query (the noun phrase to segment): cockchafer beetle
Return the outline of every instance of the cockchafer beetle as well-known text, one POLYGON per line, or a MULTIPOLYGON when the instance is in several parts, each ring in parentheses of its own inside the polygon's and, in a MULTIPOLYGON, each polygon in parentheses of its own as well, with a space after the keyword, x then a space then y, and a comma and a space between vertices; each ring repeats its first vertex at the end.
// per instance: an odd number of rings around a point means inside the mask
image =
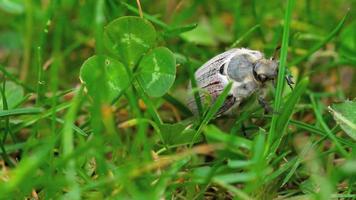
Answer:
MULTIPOLYGON (((211 103, 214 103, 217 98, 231 80, 232 84, 232 88, 229 92, 229 94, 221 108, 219 110, 217 114, 218 115, 224 114, 239 106, 241 102, 256 92, 259 92, 258 102, 264 107, 265 111, 270 113, 271 109, 265 98, 265 90, 267 82, 274 82, 278 74, 278 62, 275 58, 266 59, 261 52, 244 48, 235 48, 217 55, 208 61, 195 72, 195 77, 198 89, 205 91, 205 93, 200 90, 199 95, 202 102, 206 102, 208 98, 211 98, 211 103)), ((188 101, 188 107, 195 113, 197 113, 197 106, 194 98, 190 98, 188 101)), ((292 88, 293 81, 291 76, 287 75, 285 78, 288 85, 292 88)))

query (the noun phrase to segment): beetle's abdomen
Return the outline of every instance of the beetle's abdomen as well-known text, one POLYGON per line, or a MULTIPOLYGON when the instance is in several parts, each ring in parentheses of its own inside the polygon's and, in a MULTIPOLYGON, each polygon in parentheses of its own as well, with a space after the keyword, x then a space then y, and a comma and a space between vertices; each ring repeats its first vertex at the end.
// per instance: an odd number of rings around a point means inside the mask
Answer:
MULTIPOLYGON (((202 105, 211 105, 216 101, 217 97, 221 94, 225 87, 227 82, 227 80, 217 74, 212 74, 214 75, 209 75, 204 78, 206 79, 197 80, 197 83, 199 90, 200 101, 202 102, 202 105)), ((188 103, 188 105, 194 113, 197 113, 197 106, 194 97, 193 98, 189 98, 188 103)))

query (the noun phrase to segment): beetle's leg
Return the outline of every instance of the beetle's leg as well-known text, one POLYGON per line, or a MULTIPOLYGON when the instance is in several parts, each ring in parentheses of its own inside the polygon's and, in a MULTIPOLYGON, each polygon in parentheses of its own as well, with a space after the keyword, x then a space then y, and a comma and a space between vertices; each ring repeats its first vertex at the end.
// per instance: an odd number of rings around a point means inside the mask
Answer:
POLYGON ((266 87, 262 87, 259 94, 258 100, 259 104, 263 107, 264 111, 265 114, 270 113, 274 112, 273 111, 273 110, 265 98, 267 95, 267 91, 266 87))
POLYGON ((273 109, 272 108, 269 104, 265 99, 264 97, 260 96, 258 99, 259 104, 263 107, 265 114, 272 113, 273 113, 273 109))
POLYGON ((289 74, 285 76, 286 81, 289 87, 293 90, 293 84, 295 84, 293 80, 292 81, 293 77, 293 76, 289 74))
MULTIPOLYGON (((286 81, 288 85, 291 89, 291 90, 295 89, 293 87, 293 84, 295 84, 293 80, 293 76, 289 74, 290 75, 286 75, 285 78, 286 81)), ((276 88, 276 80, 274 79, 270 80, 272 81, 272 85, 276 88)))
POLYGON ((236 102, 236 98, 231 94, 229 95, 228 95, 224 103, 219 110, 218 109, 217 115, 220 115, 224 113, 232 108, 236 102))

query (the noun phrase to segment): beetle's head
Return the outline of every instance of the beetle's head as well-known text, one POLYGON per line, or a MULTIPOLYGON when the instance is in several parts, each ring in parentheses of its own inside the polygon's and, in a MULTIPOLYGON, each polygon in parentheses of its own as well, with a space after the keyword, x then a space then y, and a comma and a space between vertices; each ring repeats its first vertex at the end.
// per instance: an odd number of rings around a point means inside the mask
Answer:
POLYGON ((278 72, 278 61, 271 59, 267 59, 263 58, 256 61, 253 68, 253 74, 255 79, 260 82, 263 83, 267 81, 276 79, 278 72))

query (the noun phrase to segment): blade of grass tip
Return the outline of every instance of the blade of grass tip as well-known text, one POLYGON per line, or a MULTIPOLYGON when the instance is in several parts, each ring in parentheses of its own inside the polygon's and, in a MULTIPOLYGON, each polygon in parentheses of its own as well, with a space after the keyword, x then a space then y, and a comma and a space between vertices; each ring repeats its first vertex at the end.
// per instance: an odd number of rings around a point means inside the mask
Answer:
POLYGON ((186 105, 182 103, 174 97, 168 93, 163 96, 163 97, 166 101, 175 106, 181 113, 187 117, 192 116, 193 114, 186 106, 186 105))
POLYGON ((307 59, 314 53, 321 48, 338 34, 343 26, 348 15, 350 10, 349 9, 337 26, 331 31, 329 35, 328 35, 322 40, 316 44, 311 48, 309 50, 305 55, 296 59, 292 61, 291 62, 289 66, 293 66, 297 65, 303 61, 307 59))
MULTIPOLYGON (((277 85, 274 103, 274 109, 277 113, 278 112, 280 111, 280 107, 282 103, 282 95, 284 86, 285 72, 288 49, 290 24, 295 0, 288 0, 287 3, 287 9, 285 13, 284 23, 283 34, 281 51, 280 56, 280 63, 279 68, 277 85)), ((278 115, 273 115, 268 137, 267 141, 267 151, 274 140, 276 136, 276 130, 278 115)))
POLYGON ((288 125, 290 119, 293 113, 293 111, 302 94, 304 94, 305 91, 309 82, 309 78, 305 78, 300 81, 292 92, 292 93, 287 100, 283 107, 283 108, 278 116, 275 130, 276 134, 276 138, 279 138, 272 144, 271 151, 269 151, 273 154, 276 152, 282 140, 285 131, 288 125))
POLYGON ((221 93, 213 104, 209 109, 204 117, 201 122, 190 144, 190 148, 191 148, 195 140, 196 140, 203 129, 209 122, 219 110, 224 103, 226 98, 229 94, 230 91, 232 87, 232 82, 230 82, 224 89, 222 93, 221 93))
POLYGON ((316 118, 319 123, 324 130, 327 136, 332 140, 335 145, 336 148, 340 154, 346 158, 350 157, 348 153, 339 142, 335 136, 331 131, 325 122, 319 109, 318 109, 319 107, 317 103, 316 102, 315 98, 311 92, 309 95, 309 97, 311 101, 316 118))
MULTIPOLYGON (((73 130, 72 126, 75 120, 76 114, 77 116, 77 111, 80 105, 81 101, 83 97, 83 86, 81 86, 72 101, 72 103, 70 107, 65 116, 65 118, 62 135, 62 146, 63 154, 62 154, 64 157, 69 155, 73 152, 74 146, 74 139, 73 130)), ((80 195, 79 186, 76 181, 75 159, 71 159, 67 164, 65 173, 66 181, 67 179, 69 185, 70 191, 68 191, 68 197, 71 197, 71 199, 79 199, 80 195)))
POLYGON ((189 59, 188 58, 187 65, 188 70, 191 86, 193 92, 195 103, 196 103, 199 115, 200 118, 203 114, 203 108, 201 100, 199 93, 200 92, 194 89, 197 88, 197 83, 196 81, 194 72, 189 59))
POLYGON ((257 30, 259 27, 260 29, 260 24, 257 24, 251 28, 246 32, 231 45, 230 48, 234 48, 235 47, 239 44, 248 36, 253 32, 257 30))

